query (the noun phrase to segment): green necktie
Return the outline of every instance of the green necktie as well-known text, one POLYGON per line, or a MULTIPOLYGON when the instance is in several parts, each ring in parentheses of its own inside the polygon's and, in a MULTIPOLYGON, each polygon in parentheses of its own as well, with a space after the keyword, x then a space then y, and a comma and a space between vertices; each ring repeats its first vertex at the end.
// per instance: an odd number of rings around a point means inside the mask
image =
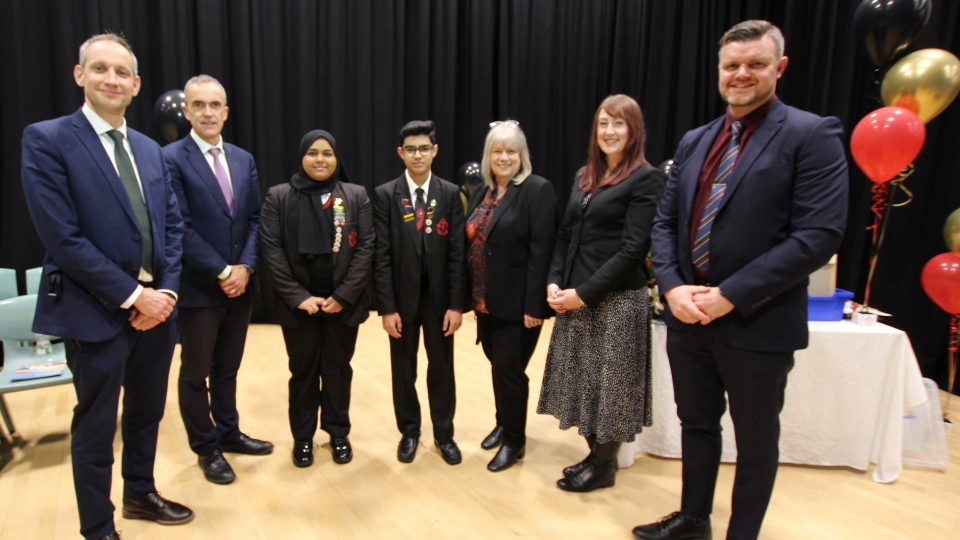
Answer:
POLYGON ((129 199, 139 226, 142 249, 142 268, 152 275, 153 271, 152 263, 153 257, 152 230, 144 199, 131 160, 123 144, 123 134, 116 129, 106 132, 113 140, 115 144, 114 152, 117 169, 121 180, 129 199))

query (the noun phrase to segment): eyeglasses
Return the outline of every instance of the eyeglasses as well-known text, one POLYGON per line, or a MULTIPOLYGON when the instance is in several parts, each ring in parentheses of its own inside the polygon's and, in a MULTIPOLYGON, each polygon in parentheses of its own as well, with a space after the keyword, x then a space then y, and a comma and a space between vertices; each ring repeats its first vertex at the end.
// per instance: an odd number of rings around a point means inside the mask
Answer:
POLYGON ((511 119, 501 121, 494 121, 489 124, 489 126, 491 129, 496 127, 502 124, 506 124, 506 125, 519 128, 520 126, 519 121, 511 119))
POLYGON ((428 155, 433 151, 434 147, 429 145, 417 146, 407 146, 402 148, 406 156, 411 157, 415 156, 417 152, 424 156, 428 155))

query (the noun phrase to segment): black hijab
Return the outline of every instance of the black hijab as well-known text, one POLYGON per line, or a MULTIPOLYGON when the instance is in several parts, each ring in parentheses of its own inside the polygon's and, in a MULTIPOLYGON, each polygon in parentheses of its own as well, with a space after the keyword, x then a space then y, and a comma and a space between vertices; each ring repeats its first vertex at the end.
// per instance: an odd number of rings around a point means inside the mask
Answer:
POLYGON ((320 255, 328 255, 332 253, 333 233, 333 220, 332 203, 326 210, 322 201, 324 193, 331 196, 342 176, 343 181, 350 182, 336 149, 336 141, 331 134, 323 130, 312 130, 302 138, 299 148, 301 160, 298 172, 293 175, 289 182, 293 189, 288 202, 288 237, 297 248, 297 253, 301 256, 309 258, 320 255), (337 165, 330 177, 323 181, 316 181, 303 169, 302 160, 314 142, 322 138, 329 143, 337 159, 337 165))

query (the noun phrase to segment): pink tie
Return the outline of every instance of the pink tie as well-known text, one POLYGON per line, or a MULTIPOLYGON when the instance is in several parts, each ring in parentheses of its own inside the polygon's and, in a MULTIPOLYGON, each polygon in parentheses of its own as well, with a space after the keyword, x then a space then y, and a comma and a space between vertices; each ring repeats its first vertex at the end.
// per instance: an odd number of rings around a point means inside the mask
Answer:
POLYGON ((219 159, 219 156, 221 152, 219 148, 214 147, 209 150, 214 160, 214 172, 226 202, 231 215, 233 214, 234 208, 234 203, 233 196, 227 174, 219 159))

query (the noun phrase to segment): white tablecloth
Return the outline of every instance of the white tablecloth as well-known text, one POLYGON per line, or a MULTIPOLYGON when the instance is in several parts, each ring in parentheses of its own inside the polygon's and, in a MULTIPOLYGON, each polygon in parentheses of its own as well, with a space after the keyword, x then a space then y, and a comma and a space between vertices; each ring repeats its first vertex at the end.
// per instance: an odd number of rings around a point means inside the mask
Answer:
MULTIPOLYGON (((872 477, 878 482, 893 482, 902 472, 903 415, 927 400, 919 368, 908 337, 902 331, 880 324, 862 327, 843 320, 839 322, 810 322, 810 346, 795 355, 795 366, 789 375, 784 407, 781 417, 780 462, 827 466, 844 466, 866 471, 871 463, 877 464, 872 477)), ((636 452, 642 451, 660 456, 677 458, 681 457, 681 429, 676 413, 670 368, 666 353, 666 326, 655 320, 652 333, 653 367, 653 409, 654 425, 638 436, 637 442, 622 448, 620 458, 621 467, 632 464, 636 452)), ((732 422, 727 412, 723 419, 723 462, 736 462, 736 448, 732 422)))

